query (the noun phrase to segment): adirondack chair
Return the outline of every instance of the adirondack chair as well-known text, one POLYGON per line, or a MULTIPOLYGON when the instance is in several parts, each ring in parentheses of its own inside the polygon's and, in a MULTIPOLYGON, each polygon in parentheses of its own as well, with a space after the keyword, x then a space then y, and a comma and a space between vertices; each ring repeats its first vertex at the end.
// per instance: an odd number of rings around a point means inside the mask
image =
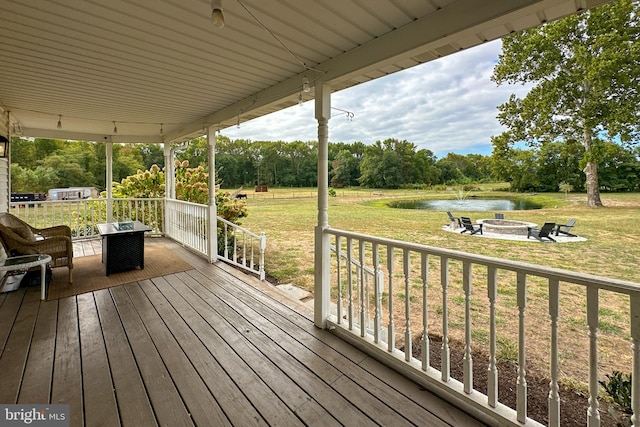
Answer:
POLYGON ((456 217, 451 214, 452 213, 448 211, 447 214, 449 218, 452 225, 454 224, 454 223, 458 225, 458 227, 462 227, 461 220, 460 222, 460 217, 456 217))
POLYGON ((572 218, 565 224, 557 224, 556 226, 556 230, 555 235, 558 236, 560 232, 561 233, 566 235, 570 237, 576 237, 576 235, 571 233, 570 232, 571 228, 575 225, 576 219, 572 218))
POLYGON ((483 234, 482 226, 484 225, 480 224, 473 224, 470 218, 466 217, 460 217, 462 225, 465 229, 460 232, 463 233, 469 231, 471 235, 478 233, 483 234))
POLYGON ((550 222, 546 222, 540 229, 529 227, 528 230, 527 239, 533 237, 540 241, 545 241, 542 239, 547 239, 552 242, 556 242, 551 236, 557 224, 550 222))

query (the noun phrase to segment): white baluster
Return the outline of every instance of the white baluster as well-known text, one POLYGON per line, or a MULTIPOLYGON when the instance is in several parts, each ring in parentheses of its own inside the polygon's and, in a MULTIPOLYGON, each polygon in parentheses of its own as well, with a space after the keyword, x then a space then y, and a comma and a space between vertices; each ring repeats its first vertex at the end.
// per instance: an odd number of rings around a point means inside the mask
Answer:
POLYGON ((497 289, 497 271, 495 267, 490 266, 488 269, 488 293, 490 318, 489 331, 490 337, 489 353, 488 380, 487 393, 489 406, 494 408, 497 406, 498 390, 498 375, 496 355, 496 311, 497 289))
POLYGON ((339 236, 335 236, 336 259, 337 267, 336 265, 337 273, 337 304, 336 309, 337 323, 340 324, 342 323, 342 308, 343 300, 342 302, 343 294, 342 282, 341 259, 342 254, 341 247, 341 236, 337 235, 339 236))
POLYGON ((412 339, 410 319, 410 285, 409 281, 410 273, 410 254, 408 249, 403 249, 403 264, 405 288, 405 342, 404 344, 405 360, 410 362, 412 354, 412 339))
POLYGON ((600 426, 600 420, 598 396, 599 391, 598 374, 598 359, 597 342, 599 306, 598 295, 598 288, 592 286, 587 289, 587 320, 589 331, 589 397, 588 401, 589 405, 587 413, 587 421, 589 427, 596 427, 600 426))
POLYGON ((359 284, 358 291, 359 311, 360 331, 360 336, 363 337, 366 335, 366 328, 367 322, 365 308, 365 273, 364 269, 365 265, 365 242, 361 239, 359 242, 359 269, 358 280, 359 284))
POLYGON ((353 300, 353 282, 352 271, 353 267, 352 260, 352 253, 353 247, 352 238, 348 237, 347 240, 347 258, 346 263, 347 267, 348 305, 348 318, 349 330, 353 330, 354 313, 353 300))
POLYGON ((549 279, 549 311, 551 327, 550 372, 551 381, 550 382, 550 389, 548 399, 548 407, 549 427, 560 427, 560 401, 558 379, 558 328, 559 306, 559 281, 556 279, 549 279))
POLYGON ((465 393, 470 394, 473 389, 473 363, 471 351, 471 314, 470 299, 472 284, 472 272, 471 263, 468 261, 463 261, 463 288, 465 295, 465 347, 463 361, 463 380, 465 393))
POLYGON ((422 370, 426 371, 430 364, 430 339, 428 335, 428 254, 422 252, 421 257, 421 274, 423 295, 422 296, 423 314, 422 312, 423 322, 423 327, 421 343, 422 349, 421 348, 422 358, 422 370))
POLYGON ((388 292, 389 310, 388 317, 389 315, 388 326, 388 351, 392 352, 395 347, 395 336, 394 313, 394 307, 393 303, 394 299, 393 286, 394 260, 394 248, 391 246, 387 246, 387 260, 388 280, 389 288, 388 292))
POLYGON ((378 243, 372 243, 372 259, 374 271, 374 277, 373 281, 375 306, 374 311, 374 342, 379 344, 380 340, 381 314, 381 289, 379 288, 380 278, 380 273, 378 247, 378 243))
POLYGON ((640 378, 640 296, 637 292, 630 296, 630 312, 631 345, 633 358, 632 362, 632 382, 631 403, 631 407, 633 414, 631 417, 631 425, 637 427, 640 423, 638 416, 640 412, 640 381, 634 379, 640 378))
POLYGON ((450 375, 450 352, 448 330, 448 304, 447 299, 449 275, 449 265, 448 258, 442 257, 441 260, 441 275, 442 297, 442 330, 443 334, 442 338, 441 355, 441 377, 444 382, 449 381, 450 375))
POLYGON ((526 365, 525 315, 526 307, 526 274, 517 272, 517 300, 519 316, 519 335, 518 358, 517 398, 517 420, 522 423, 526 423, 527 413, 527 396, 526 365))

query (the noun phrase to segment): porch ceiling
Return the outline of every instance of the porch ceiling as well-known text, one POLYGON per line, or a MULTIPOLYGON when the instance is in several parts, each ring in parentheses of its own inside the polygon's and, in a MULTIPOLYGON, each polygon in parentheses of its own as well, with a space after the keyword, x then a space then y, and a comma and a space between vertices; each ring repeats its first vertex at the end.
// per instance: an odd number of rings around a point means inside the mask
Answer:
POLYGON ((205 125, 225 127, 288 107, 297 102, 304 75, 311 81, 311 93, 303 93, 306 99, 313 98, 313 81, 324 80, 336 91, 423 63, 544 22, 607 2, 599 0, 222 0, 226 24, 223 30, 212 26, 210 0, 61 0, 49 1, 1 0, 0 7, 4 30, 0 44, 0 110, 11 111, 11 132, 31 136, 122 142, 159 142, 183 140, 203 133, 205 125), (56 129, 60 114, 62 127, 56 129), (115 120, 118 132, 113 134, 115 120))

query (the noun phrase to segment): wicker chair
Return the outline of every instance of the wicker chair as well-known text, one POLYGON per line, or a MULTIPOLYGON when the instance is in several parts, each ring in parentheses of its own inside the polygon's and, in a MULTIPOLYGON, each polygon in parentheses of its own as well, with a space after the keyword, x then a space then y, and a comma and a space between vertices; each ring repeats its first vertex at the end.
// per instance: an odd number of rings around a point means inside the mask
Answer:
POLYGON ((69 270, 69 283, 72 283, 73 257, 73 250, 70 227, 63 225, 40 229, 31 226, 17 217, 9 213, 0 213, 0 240, 5 250, 9 256, 33 254, 47 254, 51 256, 52 260, 49 265, 51 268, 67 266, 69 270))

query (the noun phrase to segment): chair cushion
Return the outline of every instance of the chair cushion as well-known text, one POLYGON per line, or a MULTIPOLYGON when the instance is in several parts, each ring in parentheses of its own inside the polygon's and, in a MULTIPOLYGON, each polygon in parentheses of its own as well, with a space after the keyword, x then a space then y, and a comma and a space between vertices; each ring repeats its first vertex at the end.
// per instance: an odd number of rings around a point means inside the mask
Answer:
POLYGON ((13 232, 17 234, 24 239, 30 242, 34 242, 36 241, 36 237, 35 236, 29 227, 23 224, 12 224, 12 226, 10 227, 13 232))

